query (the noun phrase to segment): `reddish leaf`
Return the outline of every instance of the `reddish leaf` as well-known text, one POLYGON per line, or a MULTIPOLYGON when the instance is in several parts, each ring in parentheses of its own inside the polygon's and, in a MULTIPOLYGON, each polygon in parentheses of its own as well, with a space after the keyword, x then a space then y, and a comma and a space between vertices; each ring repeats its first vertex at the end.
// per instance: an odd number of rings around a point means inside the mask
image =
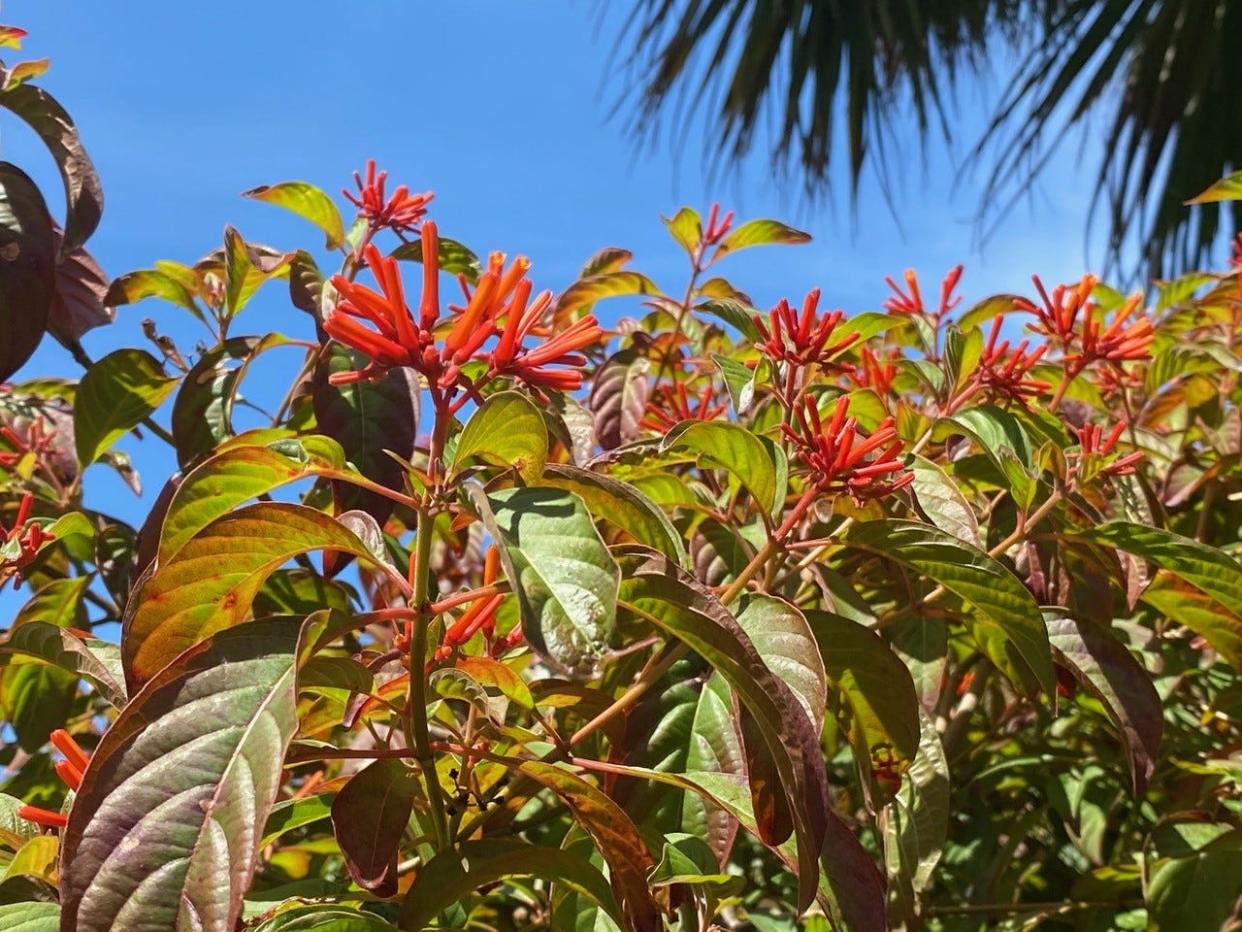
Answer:
POLYGON ((410 818, 414 802, 420 792, 412 770, 396 759, 377 759, 350 779, 333 800, 331 816, 335 836, 345 858, 350 875, 358 885, 380 897, 392 897, 397 891, 397 862, 400 843, 410 818))

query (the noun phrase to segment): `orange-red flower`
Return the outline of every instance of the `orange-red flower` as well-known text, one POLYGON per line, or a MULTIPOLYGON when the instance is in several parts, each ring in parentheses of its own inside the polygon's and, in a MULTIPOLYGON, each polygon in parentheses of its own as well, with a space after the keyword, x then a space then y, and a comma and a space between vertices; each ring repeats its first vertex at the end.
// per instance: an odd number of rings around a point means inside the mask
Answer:
POLYGON ((17 514, 12 527, 7 530, 0 523, 0 588, 13 576, 20 585, 22 569, 32 561, 45 543, 54 539, 53 535, 47 532, 42 525, 30 519, 34 496, 30 493, 26 493, 19 504, 17 514))
POLYGON ((1045 392, 1052 386, 1046 381, 1027 377, 1029 372, 1048 350, 1048 344, 1042 343, 1028 353, 1029 340, 1024 339, 1010 351, 1008 340, 997 343, 1004 316, 999 315, 995 318, 978 367, 973 377, 978 385, 1002 397, 1022 403, 1045 392))
POLYGON ((861 388, 870 388, 883 398, 891 392, 893 382, 898 372, 896 361, 901 358, 900 350, 895 348, 891 350, 886 360, 882 362, 869 348, 864 346, 861 351, 861 364, 847 374, 851 381, 861 388))
POLYGON ((641 426, 662 434, 667 432, 677 424, 687 420, 714 420, 726 411, 726 406, 714 402, 714 388, 709 382, 697 395, 693 404, 684 383, 661 384, 654 393, 654 397, 647 403, 641 426))
MULTIPOLYGON (((904 279, 909 290, 905 291, 890 277, 886 277, 885 281, 894 294, 884 302, 884 307, 892 313, 907 314, 927 314, 916 273, 913 269, 907 269, 904 273, 904 279)), ((960 264, 949 271, 942 281, 939 305, 935 313, 937 320, 942 319, 958 305, 961 299, 953 295, 964 270, 964 266, 960 264)))
POLYGON ((403 185, 397 188, 390 197, 386 197, 385 186, 388 172, 382 171, 377 173, 375 159, 368 160, 365 180, 357 171, 353 173, 358 192, 357 196, 347 189, 341 189, 344 196, 352 203, 374 228, 388 228, 398 232, 415 229, 427 212, 427 205, 435 195, 431 192, 411 194, 408 187, 403 185))
POLYGON ((796 447, 799 457, 809 471, 808 480, 821 492, 845 492, 858 501, 882 497, 910 484, 914 478, 899 460, 904 444, 897 437, 893 417, 885 418, 870 436, 861 435, 856 418, 848 417, 849 399, 844 396, 837 399, 829 420, 826 425, 821 419, 815 399, 806 394, 794 407, 794 423, 781 425, 783 430, 796 447))
MULTIPOLYGON (((84 774, 89 762, 89 757, 66 730, 58 729, 51 733, 50 740, 53 746, 65 756, 55 763, 54 768, 58 776, 69 789, 75 791, 79 789, 84 774)), ((18 808, 18 817, 47 828, 63 829, 67 824, 67 815, 27 804, 18 808)))
POLYGON ((1134 473, 1136 465, 1146 456, 1142 451, 1135 451, 1107 462, 1101 461, 1112 453, 1121 435, 1127 426, 1125 422, 1119 421, 1111 430, 1107 437, 1103 437, 1103 428, 1099 425, 1085 425, 1077 430, 1081 448, 1075 457, 1074 472, 1081 475, 1088 472, 1087 479, 1092 475, 1101 474, 1113 476, 1122 476, 1134 473))
POLYGON ((1130 297, 1107 325, 1097 315, 1100 307, 1089 298, 1098 280, 1093 275, 1084 275, 1076 286, 1058 285, 1049 296, 1038 276, 1031 277, 1042 301, 1042 307, 1024 298, 1015 299, 1015 307, 1035 315, 1037 319, 1030 329, 1062 342, 1066 363, 1080 369, 1093 361, 1120 362, 1148 357, 1155 333, 1150 319, 1146 317, 1127 323, 1142 302, 1139 293, 1130 297))
POLYGON ((815 363, 824 364, 857 341, 859 334, 855 331, 829 346, 833 332, 844 318, 844 312, 836 310, 822 316, 816 316, 821 291, 815 288, 806 297, 800 314, 794 311, 784 298, 769 312, 769 325, 765 325, 762 317, 756 313, 752 318, 762 338, 758 348, 772 360, 785 362, 796 367, 815 363))
POLYGON ((730 229, 734 215, 733 211, 728 211, 723 218, 719 218, 719 204, 714 201, 709 210, 709 214, 703 235, 703 247, 714 245, 724 238, 730 229))

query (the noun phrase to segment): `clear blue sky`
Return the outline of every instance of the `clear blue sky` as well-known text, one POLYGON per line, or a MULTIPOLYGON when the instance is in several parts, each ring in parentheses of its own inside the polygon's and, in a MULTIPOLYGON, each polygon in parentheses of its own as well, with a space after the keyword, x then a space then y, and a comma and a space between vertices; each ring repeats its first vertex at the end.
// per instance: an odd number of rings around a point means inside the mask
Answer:
MULTIPOLYGON (((899 228, 872 176, 863 182, 857 215, 852 215, 843 176, 834 204, 811 209, 773 179, 763 154, 712 185, 697 163, 705 142, 701 127, 689 126, 681 158, 666 145, 639 149, 610 112, 626 84, 612 56, 614 41, 628 3, 612 0, 603 18, 587 0, 410 2, 406 0, 218 2, 7 0, 0 19, 31 31, 21 57, 52 57, 52 70, 40 80, 73 114, 103 180, 107 200, 103 222, 89 246, 112 277, 165 257, 190 262, 219 245, 225 223, 235 224, 247 238, 286 248, 322 246, 318 232, 275 208, 243 200, 237 194, 260 184, 302 178, 335 193, 373 155, 395 182, 437 192, 434 212, 442 231, 483 253, 496 248, 532 257, 536 285, 559 289, 574 279, 582 260, 602 245, 633 249, 636 266, 677 294, 684 286, 684 259, 658 220, 684 202, 704 208, 714 198, 747 217, 776 216, 809 230, 815 238, 807 247, 758 249, 736 257, 722 270, 762 306, 822 285, 827 303, 853 312, 878 307, 885 294, 882 277, 914 265, 932 291, 946 268, 963 260, 967 301, 999 291, 1022 290, 1032 271, 1054 281, 1075 278, 1085 270, 1083 233, 1090 177, 1077 171, 1081 156, 1077 134, 1045 175, 1033 202, 1022 205, 980 253, 973 245, 979 182, 958 179, 953 160, 938 139, 929 143, 925 168, 913 146, 898 177, 899 228)), ((146 316, 190 350, 200 331, 182 311, 153 301, 119 310, 118 324, 87 335, 86 349, 97 358, 120 346, 146 345, 139 327, 146 316)), ((58 205, 59 180, 36 138, 0 114, 0 157, 27 167, 58 205)), ((288 307, 285 289, 277 283, 245 309, 234 333, 280 330, 308 337, 308 320, 288 307)), ((87 495, 114 513, 138 521, 145 509, 105 467, 93 468, 87 495)), ((174 465, 157 443, 138 443, 123 441, 144 476, 148 501, 174 465)), ((963 87, 959 139, 973 142, 995 85, 963 87)), ((77 372, 67 355, 48 341, 17 378, 77 372)))

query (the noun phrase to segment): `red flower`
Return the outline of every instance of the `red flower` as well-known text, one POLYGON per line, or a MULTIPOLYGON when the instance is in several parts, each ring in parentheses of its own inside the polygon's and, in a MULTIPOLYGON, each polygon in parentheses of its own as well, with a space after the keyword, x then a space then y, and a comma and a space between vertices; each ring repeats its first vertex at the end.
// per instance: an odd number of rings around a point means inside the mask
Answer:
POLYGON ((29 519, 34 500, 32 493, 26 493, 20 503, 13 526, 7 532, 0 523, 0 588, 10 576, 15 577, 18 585, 21 581, 21 570, 31 562, 45 543, 54 539, 41 525, 29 519))
MULTIPOLYGON (((891 277, 886 277, 885 282, 895 294, 884 301, 884 307, 892 313, 909 314, 921 314, 926 312, 916 273, 913 269, 907 269, 903 275, 909 292, 903 291, 891 277)), ((949 271, 942 281, 939 307, 935 314, 938 321, 943 318, 960 303, 960 298, 953 295, 964 270, 964 266, 959 264, 949 271)))
POLYGON ((524 281, 518 284, 509 302, 498 316, 503 319, 498 342, 488 359, 494 373, 512 375, 532 386, 572 392, 582 386, 582 374, 577 369, 588 361, 579 351, 598 342, 604 333, 593 315, 584 317, 531 349, 524 349, 523 344, 526 339, 542 330, 540 323, 552 302, 552 294, 545 290, 530 303, 531 284, 524 281), (552 368, 558 366, 572 367, 568 369, 552 368))
POLYGON ((1101 426, 1088 424, 1078 429, 1077 433, 1080 441, 1081 451, 1074 456, 1077 460, 1072 469, 1075 473, 1089 479, 1092 475, 1099 474, 1118 476, 1133 474, 1136 466, 1146 455, 1140 450, 1118 457, 1107 463, 1100 463, 1101 459, 1110 455, 1127 425, 1119 420, 1102 443, 1103 430, 1101 426))
POLYGON ((851 381, 861 388, 870 388, 882 397, 889 394, 898 371, 895 362, 902 357, 899 349, 892 349, 886 361, 881 362, 869 348, 864 346, 861 351, 861 366, 855 367, 852 372, 847 373, 851 381))
POLYGON ((709 421, 718 418, 726 409, 725 404, 714 404, 714 387, 708 383, 697 396, 692 408, 690 397, 684 383, 671 384, 661 384, 656 390, 652 399, 647 403, 641 426, 658 433, 664 434, 677 424, 687 420, 709 421))
POLYGON ((1029 372, 1048 350, 1048 346, 1045 342, 1027 354, 1028 340, 1023 340, 1009 353, 1009 341, 997 342, 1004 316, 999 314, 994 321, 978 367, 973 377, 979 386, 990 390, 1000 396, 1022 403, 1047 391, 1051 387, 1048 382, 1026 377, 1029 372))
POLYGON ((774 361, 782 361, 795 366, 806 366, 814 363, 825 364, 837 354, 857 341, 859 334, 853 332, 830 346, 829 342, 835 329, 844 318, 843 311, 836 310, 821 317, 815 316, 821 290, 815 288, 805 298, 801 314, 794 311, 786 300, 782 299, 769 313, 770 328, 764 324, 763 318, 757 314, 752 318, 764 341, 757 347, 774 361))
POLYGON ((719 204, 714 202, 709 209, 709 214, 703 236, 703 247, 714 245, 720 241, 728 232, 731 226, 734 215, 733 211, 727 212, 723 218, 718 220, 719 204))
POLYGON ((1066 362, 1079 370, 1095 360, 1119 363, 1128 360, 1146 358, 1154 337, 1154 328, 1149 318, 1143 317, 1127 325, 1127 321, 1139 306, 1142 295, 1132 295, 1106 326, 1097 316, 1098 305, 1089 298, 1098 280, 1093 275, 1085 275, 1076 286, 1058 285, 1049 296, 1038 276, 1031 277, 1042 300, 1042 307, 1024 298, 1015 299, 1015 307, 1035 315, 1037 320, 1030 329, 1061 341, 1066 362))
MULTIPOLYGON (((64 729, 57 729, 51 733, 50 739, 53 746, 63 754, 64 758, 54 765, 55 772, 71 791, 79 790, 86 769, 89 763, 89 756, 64 729)), ((63 829, 67 824, 67 816, 62 813, 52 811, 33 806, 23 805, 18 810, 18 816, 46 828, 63 829)))
MULTIPOLYGON (((0 466, 7 468, 12 468, 17 465, 26 453, 30 452, 30 446, 8 427, 0 427, 0 436, 13 446, 13 450, 0 452, 0 466)), ((31 434, 34 430, 34 425, 32 425, 31 434)))
POLYGON ((825 425, 821 420, 815 398, 806 394, 794 408, 795 426, 782 425, 782 429, 797 448, 799 458, 809 470, 809 479, 820 492, 846 492, 858 502, 885 496, 913 482, 913 473, 903 472, 904 466, 898 459, 904 446, 897 436, 892 417, 885 418, 868 438, 859 433, 856 418, 848 417, 849 399, 844 396, 837 399, 829 422, 825 425), (879 453, 870 460, 865 458, 871 453, 879 453))
POLYGON ((410 195, 408 187, 403 185, 397 188, 389 199, 385 197, 386 170, 377 174, 375 159, 368 160, 365 182, 358 172, 353 173, 358 192, 356 196, 347 189, 341 189, 344 196, 358 208, 374 229, 386 227, 398 232, 416 229, 419 222, 427 212, 427 205, 435 195, 431 192, 410 195))

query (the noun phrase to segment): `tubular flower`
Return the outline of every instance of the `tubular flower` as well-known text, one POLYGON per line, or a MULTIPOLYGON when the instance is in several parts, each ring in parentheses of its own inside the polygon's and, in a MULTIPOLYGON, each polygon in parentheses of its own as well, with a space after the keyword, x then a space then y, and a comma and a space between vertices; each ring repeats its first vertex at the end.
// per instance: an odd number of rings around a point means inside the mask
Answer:
MULTIPOLYGON (((64 757, 54 765, 55 772, 70 790, 77 791, 80 787, 84 773, 89 763, 89 756, 65 730, 57 729, 51 733, 50 740, 52 744, 64 757)), ((63 829, 68 823, 66 814, 24 804, 18 810, 18 817, 47 828, 63 829)))
POLYGON ((900 350, 894 348, 883 363, 869 348, 864 346, 861 351, 861 365, 854 368, 852 372, 847 373, 851 381, 859 387, 871 389, 883 398, 891 392, 893 381, 897 374, 896 361, 901 358, 900 350))
POLYGON ((0 466, 7 468, 13 468, 30 450, 29 445, 13 431, 7 427, 0 427, 0 436, 12 446, 12 451, 0 451, 0 466))
MULTIPOLYGON (((382 255, 372 243, 364 249, 364 258, 380 287, 380 292, 340 275, 333 276, 332 283, 342 299, 325 316, 324 329, 333 338, 366 354, 379 369, 400 366, 420 367, 424 350, 432 345, 433 337, 426 327, 415 322, 405 302, 403 285, 396 260, 382 255)), ((434 238, 434 225, 424 224, 423 241, 427 242, 429 228, 434 238)), ((342 378, 334 381, 350 381, 354 379, 342 378)))
POLYGON ((703 246, 711 246, 717 244, 730 230, 734 216, 733 211, 728 211, 723 218, 719 218, 719 204, 714 201, 710 208, 706 225, 703 235, 703 246))
POLYGON ((1154 328, 1149 318, 1143 317, 1126 325, 1141 302, 1141 294, 1131 296, 1108 324, 1097 318, 1098 305, 1089 298, 1098 280, 1093 275, 1085 275, 1076 286, 1058 285, 1050 296, 1038 276, 1031 277, 1043 303, 1041 307, 1024 298, 1015 299, 1015 307, 1035 315, 1037 319, 1031 330, 1061 341, 1066 354, 1066 362, 1080 369, 1095 360, 1117 363, 1147 357, 1154 335, 1154 328), (1077 326, 1081 315, 1082 325, 1077 326))
MULTIPOLYGON (((490 641, 495 628, 497 611, 503 600, 503 593, 483 595, 471 603, 467 609, 445 630, 441 643, 433 654, 433 663, 447 659, 455 649, 470 640, 476 632, 482 631, 490 641)), ((499 568, 499 551, 494 545, 485 554, 482 580, 485 587, 495 583, 499 568)))
POLYGON ((357 195, 346 189, 341 189, 344 196, 352 203, 374 228, 388 228, 398 232, 415 230, 427 211, 427 205, 435 195, 431 192, 411 194, 408 187, 403 185, 397 188, 390 197, 386 198, 385 185, 388 172, 382 171, 377 173, 375 159, 370 159, 367 164, 365 180, 358 172, 354 172, 354 178, 358 191, 357 195))
POLYGON ((694 406, 684 383, 661 384, 654 393, 654 397, 647 403, 641 426, 661 434, 666 433, 678 423, 688 420, 710 421, 719 417, 726 409, 726 405, 714 403, 714 388, 709 382, 695 397, 694 406))
MULTIPOLYGON (((912 269, 907 269, 903 275, 909 292, 904 291, 891 277, 886 277, 885 282, 895 294, 884 301, 884 306, 890 313, 901 314, 918 314, 927 313, 921 293, 916 272, 912 269)), ((960 303, 961 297, 953 295, 965 268, 960 264, 950 270, 942 280, 939 306, 935 313, 937 320, 942 319, 960 303)))
POLYGON ((859 333, 852 333, 829 346, 833 332, 845 317, 839 309, 817 318, 816 311, 820 296, 820 289, 813 289, 806 297, 800 314, 794 311, 784 298, 769 313, 769 324, 765 325, 762 317, 756 314, 752 318, 764 341, 757 347, 774 361, 782 361, 795 366, 805 366, 815 363, 824 364, 857 341, 859 333))
POLYGON ((904 446, 897 436, 892 417, 885 418, 870 436, 860 435, 856 418, 848 417, 849 399, 843 396, 838 398, 828 422, 822 422, 814 397, 806 394, 794 408, 794 425, 782 425, 782 429, 797 448, 798 456, 809 470, 809 479, 820 492, 845 492, 858 502, 885 496, 914 482, 914 473, 905 472, 903 463, 898 460, 904 446))
POLYGON ((1077 430, 1081 448, 1072 467, 1073 473, 1086 481, 1095 475, 1121 476, 1133 474, 1137 463, 1144 459, 1145 455, 1142 451, 1135 451, 1107 462, 1104 461, 1113 451, 1126 426, 1125 422, 1119 421, 1111 430, 1107 437, 1103 437, 1103 430, 1101 426, 1088 424, 1077 430))
POLYGON ((32 561, 45 543, 54 539, 41 525, 29 519, 34 500, 32 493, 26 493, 18 506, 17 514, 12 528, 7 530, 0 523, 0 588, 4 585, 12 575, 20 585, 22 569, 32 561))
POLYGON ((582 386, 582 374, 577 369, 588 361, 579 351, 598 342, 604 333, 593 315, 584 317, 530 349, 524 348, 523 343, 529 337, 543 331, 539 324, 553 301, 549 291, 542 292, 530 303, 531 284, 522 280, 512 290, 512 295, 497 317, 503 319, 497 344, 488 358, 492 371, 513 376, 534 387, 571 391, 582 386), (572 367, 565 369, 553 368, 559 366, 572 367))
POLYGON ((1004 317, 999 314, 994 321, 974 378, 978 385, 998 395, 1023 404, 1029 399, 1036 397, 1049 390, 1052 386, 1048 382, 1027 377, 1031 369, 1047 353, 1048 345, 1044 342, 1028 353, 1029 340, 1024 339, 1010 351, 1008 339, 996 344, 1004 317))

